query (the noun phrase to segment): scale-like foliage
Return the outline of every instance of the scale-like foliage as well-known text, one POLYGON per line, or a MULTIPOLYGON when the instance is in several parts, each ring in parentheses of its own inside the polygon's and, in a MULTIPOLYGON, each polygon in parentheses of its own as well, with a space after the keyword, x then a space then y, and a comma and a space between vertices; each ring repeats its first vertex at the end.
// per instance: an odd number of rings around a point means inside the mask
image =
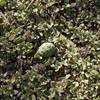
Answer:
POLYGON ((99 4, 100 6, 99 0, 0 0, 0 100, 18 100, 16 99, 23 100, 100 100, 100 9, 99 4))

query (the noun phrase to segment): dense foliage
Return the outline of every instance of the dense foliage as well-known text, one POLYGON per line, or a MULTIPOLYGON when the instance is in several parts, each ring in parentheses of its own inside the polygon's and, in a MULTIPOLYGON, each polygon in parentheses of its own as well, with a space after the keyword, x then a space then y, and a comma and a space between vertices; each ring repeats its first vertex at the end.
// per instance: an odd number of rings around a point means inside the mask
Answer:
POLYGON ((0 100, 100 100, 100 0, 0 0, 0 100), (39 57, 35 56, 39 54, 39 57))

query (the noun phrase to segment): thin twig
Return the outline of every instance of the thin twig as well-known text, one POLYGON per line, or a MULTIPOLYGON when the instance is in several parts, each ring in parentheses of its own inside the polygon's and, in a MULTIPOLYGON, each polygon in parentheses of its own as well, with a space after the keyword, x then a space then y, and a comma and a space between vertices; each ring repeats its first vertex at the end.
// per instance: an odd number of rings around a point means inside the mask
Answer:
POLYGON ((10 24, 8 20, 2 12, 3 11, 0 11, 0 15, 4 18, 7 24, 10 24))
POLYGON ((26 11, 28 9, 35 0, 32 0, 28 5, 26 8, 26 11))

